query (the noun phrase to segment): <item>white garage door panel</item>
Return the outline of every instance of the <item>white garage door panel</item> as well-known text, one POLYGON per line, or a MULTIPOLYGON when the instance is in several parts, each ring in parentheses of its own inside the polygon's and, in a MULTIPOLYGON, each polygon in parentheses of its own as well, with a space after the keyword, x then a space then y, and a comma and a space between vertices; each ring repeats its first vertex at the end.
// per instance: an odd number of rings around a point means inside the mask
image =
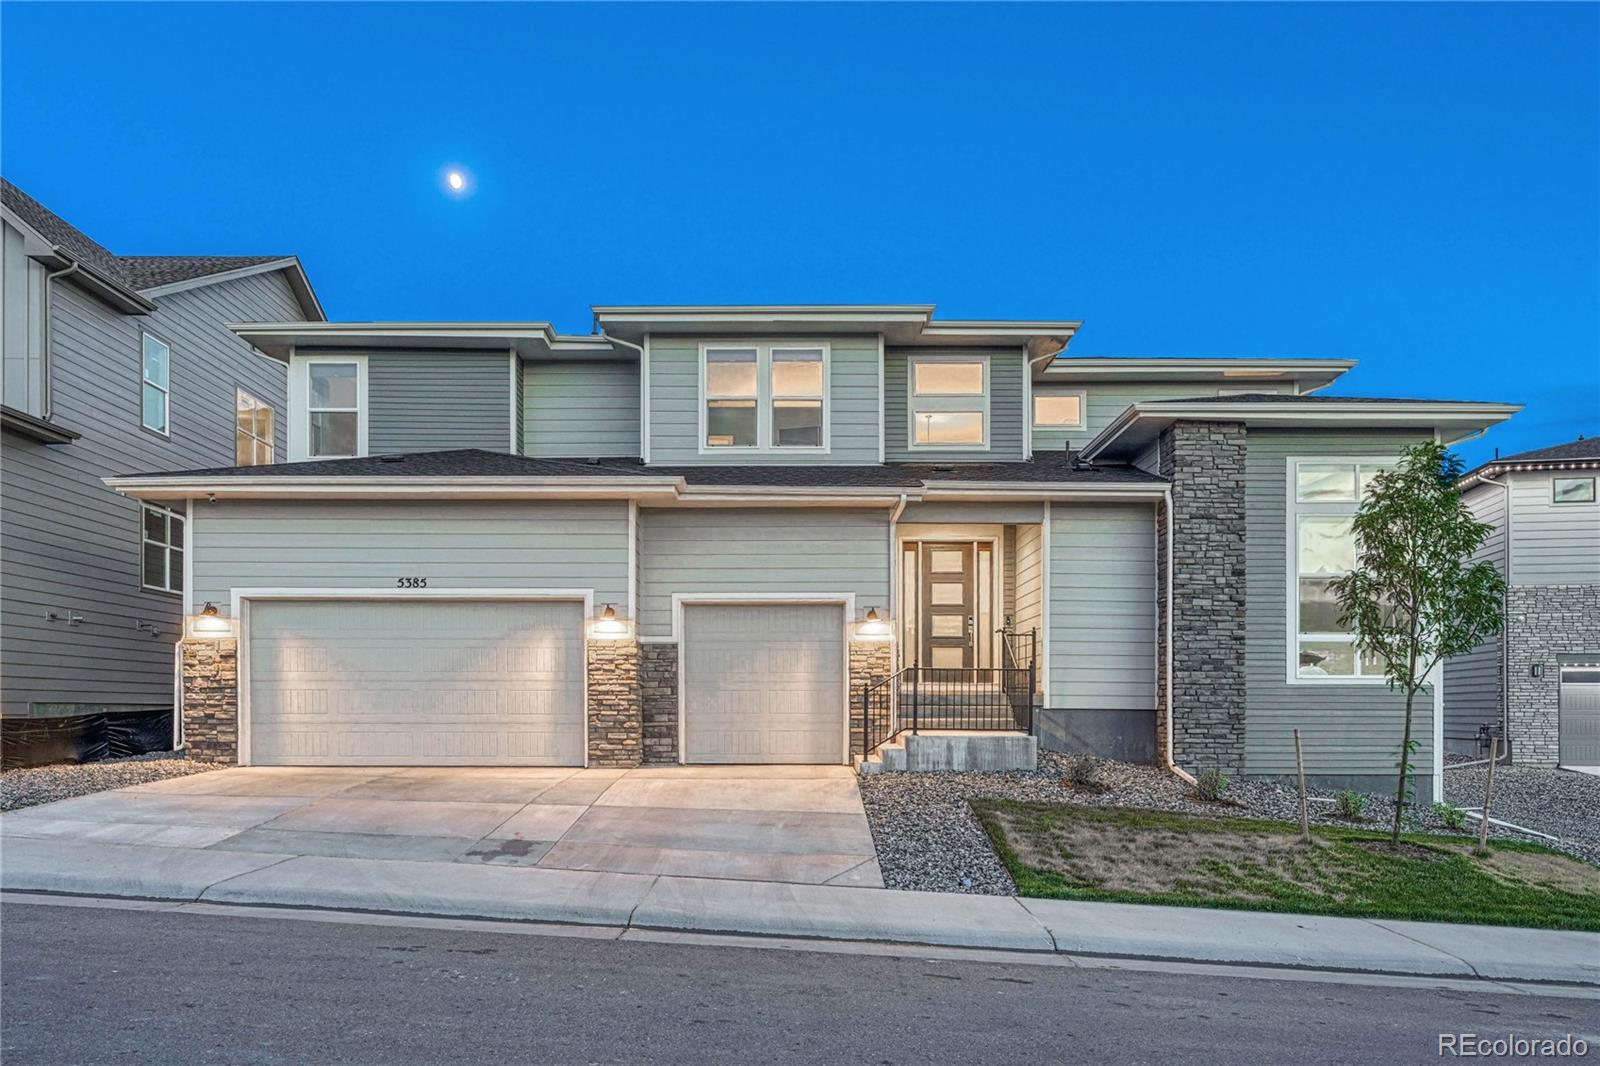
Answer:
POLYGON ((582 765, 584 749, 582 611, 577 603, 489 602, 259 601, 250 608, 250 759, 255 764, 582 765))
POLYGON ((684 611, 684 760, 696 763, 838 763, 843 756, 843 608, 825 605, 761 606, 685 606, 684 611))

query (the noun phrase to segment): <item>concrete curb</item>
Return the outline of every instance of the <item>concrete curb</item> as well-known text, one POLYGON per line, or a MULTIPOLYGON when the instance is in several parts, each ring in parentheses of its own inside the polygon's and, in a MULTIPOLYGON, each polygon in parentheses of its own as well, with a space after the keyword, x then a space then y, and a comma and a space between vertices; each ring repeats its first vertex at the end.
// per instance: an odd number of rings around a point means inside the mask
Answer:
POLYGON ((1284 967, 1404 976, 1471 978, 1600 986, 1600 934, 1136 905, 1043 900, 842 887, 441 863, 290 856, 185 848, 56 841, 6 836, 0 843, 0 888, 9 891, 330 909, 844 941, 886 942, 1076 955, 1284 967))

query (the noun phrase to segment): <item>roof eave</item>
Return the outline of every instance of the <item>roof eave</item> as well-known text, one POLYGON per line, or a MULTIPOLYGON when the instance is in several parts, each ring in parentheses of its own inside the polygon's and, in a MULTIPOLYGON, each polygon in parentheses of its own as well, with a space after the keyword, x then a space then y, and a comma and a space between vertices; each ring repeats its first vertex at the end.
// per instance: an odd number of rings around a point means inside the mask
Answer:
POLYGON ((141 295, 152 299, 180 292, 281 270, 287 272, 289 285, 302 309, 310 316, 306 321, 327 322, 326 314, 298 257, 288 256, 267 262, 201 276, 167 284, 139 289, 141 295))

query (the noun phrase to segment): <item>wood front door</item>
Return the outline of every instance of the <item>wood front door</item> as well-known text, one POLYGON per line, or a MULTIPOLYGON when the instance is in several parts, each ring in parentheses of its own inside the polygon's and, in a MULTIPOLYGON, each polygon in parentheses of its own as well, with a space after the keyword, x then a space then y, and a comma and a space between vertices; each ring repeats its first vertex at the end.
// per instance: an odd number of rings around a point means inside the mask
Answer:
POLYGON ((974 666, 974 617, 975 613, 974 552, 972 543, 950 543, 924 542, 921 551, 920 653, 922 666, 938 668, 968 668, 974 666))

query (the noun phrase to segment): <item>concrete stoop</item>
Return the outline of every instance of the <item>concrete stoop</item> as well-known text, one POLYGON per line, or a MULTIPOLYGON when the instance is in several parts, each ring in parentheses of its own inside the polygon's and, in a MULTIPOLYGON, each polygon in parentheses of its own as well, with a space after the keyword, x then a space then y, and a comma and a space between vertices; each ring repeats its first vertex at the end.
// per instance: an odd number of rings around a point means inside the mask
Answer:
POLYGON ((1014 733, 922 732, 914 735, 905 734, 858 762, 858 772, 863 775, 894 771, 921 772, 958 772, 1032 770, 1037 768, 1037 737, 1014 733))

